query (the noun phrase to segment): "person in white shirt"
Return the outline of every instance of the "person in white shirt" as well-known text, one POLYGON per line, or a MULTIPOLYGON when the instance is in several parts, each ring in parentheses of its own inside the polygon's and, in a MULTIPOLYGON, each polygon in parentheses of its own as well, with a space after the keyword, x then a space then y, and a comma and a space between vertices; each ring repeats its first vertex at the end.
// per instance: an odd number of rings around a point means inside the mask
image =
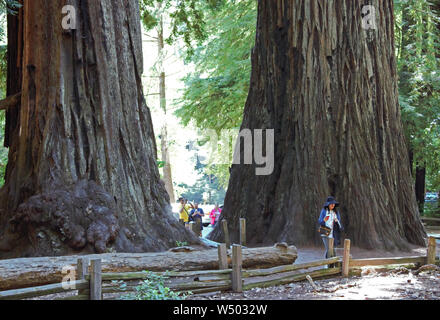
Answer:
POLYGON ((340 243, 340 232, 344 230, 341 223, 340 212, 336 209, 339 205, 339 201, 338 203, 333 197, 328 197, 326 202, 322 210, 319 218, 319 222, 320 226, 324 226, 330 229, 329 235, 321 235, 325 248, 326 252, 325 253, 325 258, 328 258, 328 251, 329 247, 328 246, 328 242, 330 238, 334 238, 334 247, 338 246, 340 243))

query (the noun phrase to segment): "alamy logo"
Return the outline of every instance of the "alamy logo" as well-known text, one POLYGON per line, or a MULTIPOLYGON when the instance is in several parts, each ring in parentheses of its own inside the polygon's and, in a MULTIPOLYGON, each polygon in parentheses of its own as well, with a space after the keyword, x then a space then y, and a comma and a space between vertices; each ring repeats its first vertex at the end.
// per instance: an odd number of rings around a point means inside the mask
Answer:
POLYGON ((66 290, 76 289, 75 283, 76 277, 76 268, 73 266, 64 266, 62 269, 62 274, 64 275, 62 279, 62 287, 65 291, 66 290))
POLYGON ((65 15, 62 20, 61 25, 62 23, 62 28, 66 30, 72 30, 76 29, 76 8, 71 5, 67 5, 62 8, 62 14, 65 15))
POLYGON ((376 11, 374 6, 370 5, 366 5, 362 7, 362 28, 366 30, 372 29, 376 30, 377 29, 376 24, 376 11))
POLYGON ((208 146, 210 149, 208 164, 245 164, 249 165, 256 164, 255 175, 271 175, 274 169, 274 129, 244 129, 240 131, 236 129, 221 130, 220 137, 215 130, 206 130, 205 134, 209 137, 208 146), (232 146, 235 140, 235 147, 232 146))

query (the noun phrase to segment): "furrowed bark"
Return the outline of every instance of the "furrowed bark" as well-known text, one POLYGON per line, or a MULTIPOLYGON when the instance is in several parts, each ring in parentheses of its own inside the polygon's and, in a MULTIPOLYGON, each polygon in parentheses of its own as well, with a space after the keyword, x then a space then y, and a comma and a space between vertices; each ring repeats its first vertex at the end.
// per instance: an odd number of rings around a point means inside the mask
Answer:
POLYGON ((17 16, 8 18, 8 31, 11 48, 9 52, 8 94, 22 92, 19 108, 8 111, 6 131, 9 135, 6 144, 10 146, 5 185, 1 191, 1 210, 0 256, 5 257, 70 254, 80 252, 102 252, 115 250, 128 252, 157 251, 173 247, 177 240, 198 243, 198 239, 178 224, 172 216, 167 193, 160 179, 157 164, 157 154, 150 112, 143 98, 141 76, 143 71, 139 9, 137 0, 96 1, 88 0, 59 1, 55 0, 25 0, 17 16), (68 4, 73 5, 76 11, 76 29, 66 30, 62 28, 62 7, 68 4))

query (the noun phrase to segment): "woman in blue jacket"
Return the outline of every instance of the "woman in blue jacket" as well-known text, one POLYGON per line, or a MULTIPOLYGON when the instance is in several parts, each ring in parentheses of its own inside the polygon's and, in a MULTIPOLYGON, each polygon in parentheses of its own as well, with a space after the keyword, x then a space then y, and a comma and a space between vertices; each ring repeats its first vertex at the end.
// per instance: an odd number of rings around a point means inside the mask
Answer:
POLYGON ((334 238, 334 247, 338 246, 341 242, 340 241, 340 233, 343 229, 339 211, 335 208, 339 207, 339 202, 336 201, 334 197, 328 197, 326 202, 320 214, 319 221, 319 225, 327 227, 331 230, 329 236, 321 235, 326 250, 325 254, 325 258, 328 258, 328 251, 329 247, 328 244, 330 238, 334 238))

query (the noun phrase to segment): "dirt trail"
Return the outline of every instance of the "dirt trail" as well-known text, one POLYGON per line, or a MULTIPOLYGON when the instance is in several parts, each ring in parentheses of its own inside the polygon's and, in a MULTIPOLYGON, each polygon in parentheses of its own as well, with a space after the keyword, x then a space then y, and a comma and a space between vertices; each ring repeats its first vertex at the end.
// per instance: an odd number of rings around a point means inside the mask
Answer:
MULTIPOLYGON (((422 247, 412 246, 411 250, 407 252, 403 251, 394 251, 390 252, 381 250, 368 250, 356 247, 351 247, 350 253, 354 259, 370 258, 393 257, 402 257, 409 256, 426 255, 426 248, 422 247)), ((324 258, 325 251, 323 246, 321 247, 304 247, 298 248, 298 257, 295 263, 302 263, 319 260, 324 258)), ((336 255, 343 255, 343 248, 336 248, 336 255)), ((440 240, 437 240, 437 255, 440 255, 440 240)))
MULTIPOLYGON (((188 300, 440 300, 440 270, 420 273, 405 269, 386 272, 377 272, 372 269, 367 268, 362 275, 345 278, 339 276, 329 279, 323 279, 313 281, 320 291, 315 291, 311 284, 306 281, 266 288, 257 288, 241 293, 215 293, 190 296, 188 300)), ((426 247, 414 247, 408 252, 397 251, 393 252, 388 252, 380 250, 367 250, 352 246, 351 251, 353 258, 371 258, 426 255, 426 247)), ((295 263, 303 263, 323 259, 324 253, 324 248, 316 247, 304 247, 298 248, 298 257, 295 263)), ((437 255, 440 255, 440 243, 437 239, 437 255)), ((337 249, 336 255, 342 255, 342 249, 337 249)))
POLYGON ((267 288, 257 288, 241 293, 217 293, 191 296, 188 300, 440 300, 440 271, 428 272, 416 275, 411 271, 404 271, 401 273, 395 273, 391 272, 383 273, 378 273, 372 272, 362 276, 356 276, 348 278, 339 277, 335 277, 331 279, 315 280, 314 282, 318 289, 317 291, 306 281, 267 288))
MULTIPOLYGON (((360 276, 345 278, 340 276, 329 279, 315 280, 314 282, 320 290, 315 292, 313 287, 306 281, 285 285, 266 288, 257 288, 241 293, 215 293, 191 296, 188 300, 440 300, 440 270, 418 274, 412 270, 401 270, 378 273, 372 269, 368 269, 360 276)), ((356 259, 366 258, 397 257, 426 255, 426 248, 414 246, 407 252, 398 251, 390 252, 379 250, 368 250, 355 247, 351 247, 351 255, 356 259)), ((296 264, 319 260, 324 258, 325 251, 323 247, 298 247, 298 256, 296 264)), ((440 240, 437 238, 437 256, 440 256, 440 240)), ((344 249, 336 248, 336 255, 342 255, 344 249)))

